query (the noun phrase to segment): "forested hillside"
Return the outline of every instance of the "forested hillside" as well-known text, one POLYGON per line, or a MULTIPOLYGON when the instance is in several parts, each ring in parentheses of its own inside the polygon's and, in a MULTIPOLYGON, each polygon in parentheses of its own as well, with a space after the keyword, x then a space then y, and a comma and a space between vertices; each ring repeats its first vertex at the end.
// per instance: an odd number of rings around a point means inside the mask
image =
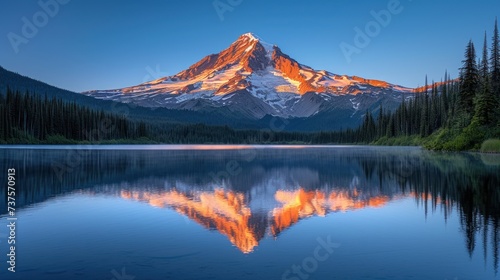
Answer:
MULTIPOLYGON (((272 121, 270 116, 255 124, 239 123, 247 129, 241 130, 215 124, 224 124, 221 115, 186 111, 154 110, 143 108, 127 108, 127 113, 106 109, 113 102, 103 101, 105 105, 89 102, 91 98, 58 89, 31 79, 18 80, 19 76, 11 75, 11 83, 16 86, 14 91, 4 82, 0 83, 0 143, 18 144, 25 143, 205 143, 232 144, 262 144, 285 143, 318 144, 422 145, 432 150, 469 150, 500 151, 500 49, 498 25, 496 21, 490 46, 485 33, 481 56, 477 57, 475 45, 472 41, 467 43, 459 79, 451 79, 446 72, 442 81, 428 83, 427 78, 424 86, 413 97, 406 100, 393 112, 380 105, 379 110, 366 111, 361 127, 341 131, 293 132, 267 128, 272 121), (179 122, 178 119, 190 119, 190 122, 179 122), (22 94, 19 88, 27 88, 22 94)), ((3 74, 10 72, 0 68, 3 74)), ((278 119, 281 125, 284 120, 278 119)))
POLYGON ((146 127, 144 122, 133 122, 122 116, 84 107, 72 102, 65 102, 52 96, 51 100, 47 96, 43 99, 36 95, 22 94, 18 91, 13 92, 8 87, 5 95, 0 95, 0 138, 2 142, 13 143, 30 143, 47 142, 64 143, 70 140, 92 142, 115 139, 135 139, 146 136, 146 127))
POLYGON ((490 49, 485 35, 481 57, 477 58, 475 45, 471 40, 467 43, 459 80, 452 80, 445 74, 444 82, 431 86, 425 85, 415 98, 404 103, 394 112, 384 112, 382 108, 377 119, 367 113, 362 125, 357 132, 360 138, 354 139, 354 142, 359 142, 385 144, 407 144, 424 145, 427 149, 442 150, 479 150, 483 144, 490 146, 489 150, 500 150, 500 84, 500 50, 498 25, 496 21, 490 49))

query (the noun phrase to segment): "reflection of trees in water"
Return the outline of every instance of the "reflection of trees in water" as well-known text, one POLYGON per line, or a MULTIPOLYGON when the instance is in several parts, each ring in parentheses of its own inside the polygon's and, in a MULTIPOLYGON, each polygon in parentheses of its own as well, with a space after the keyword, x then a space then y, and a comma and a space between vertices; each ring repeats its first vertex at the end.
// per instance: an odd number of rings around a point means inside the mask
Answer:
POLYGON ((429 202, 434 211, 439 203, 443 206, 445 219, 453 207, 459 211, 461 225, 465 238, 466 248, 471 257, 476 247, 479 238, 481 238, 483 254, 486 262, 488 254, 488 245, 491 244, 491 249, 495 271, 497 271, 499 266, 500 192, 500 156, 489 156, 486 162, 484 156, 469 154, 432 153, 424 152, 423 156, 382 157, 361 160, 360 164, 368 177, 376 173, 381 182, 396 178, 403 192, 414 191, 418 203, 423 204, 427 216, 429 202))
MULTIPOLYGON (((356 147, 351 149, 274 151, 270 150, 255 152, 256 159, 249 160, 248 156, 238 151, 88 151, 76 158, 71 158, 71 151, 49 150, 1 150, 3 168, 17 168, 18 192, 17 204, 18 208, 45 200, 75 190, 87 188, 98 189, 104 186, 153 180, 164 184, 154 184, 143 187, 154 191, 167 185, 176 187, 180 184, 197 189, 211 189, 216 184, 210 174, 226 170, 228 160, 234 160, 240 165, 242 172, 223 179, 225 187, 244 193, 259 186, 266 186, 273 177, 285 176, 286 185, 299 185, 306 190, 341 188, 351 191, 353 187, 362 188, 369 196, 382 194, 390 196, 405 194, 414 194, 418 203, 423 205, 426 215, 429 208, 435 210, 438 205, 443 207, 445 219, 453 208, 459 211, 462 230, 464 232, 466 248, 471 256, 480 241, 485 261, 490 250, 496 271, 499 263, 500 193, 500 156, 426 152, 415 149, 373 149, 356 147), (59 177, 53 167, 62 165, 68 168, 59 177)), ((0 201, 1 214, 5 213, 5 201, 0 201)), ((6 188, 0 188, 0 195, 5 196, 6 188)))
MULTIPOLYGON (((17 189, 18 189, 16 203, 18 208, 35 203, 42 202, 49 198, 73 191, 77 189, 92 187, 97 184, 114 182, 129 171, 134 169, 141 165, 141 160, 136 160, 132 161, 124 154, 104 154, 97 151, 90 151, 76 160, 70 158, 70 151, 35 150, 7 150, 3 152, 3 166, 16 169, 17 189)), ((0 207, 0 214, 4 214, 6 209, 5 207, 0 207)), ((6 190, 2 188, 0 191, 4 195, 6 190)))
MULTIPOLYGON (((325 153, 321 151, 311 152, 306 150, 276 151, 269 150, 256 152, 257 159, 251 161, 246 153, 239 151, 144 151, 89 150, 77 153, 71 150, 2 150, 0 155, 3 159, 2 166, 17 168, 18 186, 22 186, 18 195, 17 206, 21 207, 35 203, 42 202, 49 198, 81 189, 126 182, 130 183, 150 178, 163 180, 167 184, 176 186, 179 182, 190 187, 202 189, 211 189, 216 183, 219 188, 220 184, 211 176, 227 169, 227 163, 232 159, 242 167, 240 173, 222 178, 226 186, 243 192, 258 185, 265 185, 272 175, 280 176, 284 173, 293 174, 287 177, 287 184, 298 184, 309 190, 317 189, 329 184, 333 186, 348 186, 355 175, 362 176, 363 174, 352 155, 337 152, 325 153)), ((4 201, 0 201, 0 215, 5 213, 4 201)), ((6 189, 0 187, 0 194, 5 195, 6 189)))

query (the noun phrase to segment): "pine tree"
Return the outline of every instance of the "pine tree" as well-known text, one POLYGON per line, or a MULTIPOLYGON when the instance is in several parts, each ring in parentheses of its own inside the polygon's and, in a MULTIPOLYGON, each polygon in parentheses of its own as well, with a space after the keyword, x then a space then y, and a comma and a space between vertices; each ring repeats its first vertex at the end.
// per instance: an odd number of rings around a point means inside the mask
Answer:
POLYGON ((445 77, 444 84, 443 82, 441 88, 441 92, 440 99, 441 97, 440 108, 441 122, 440 122, 442 126, 446 125, 447 120, 448 116, 448 85, 447 74, 445 71, 445 77))
POLYGON ((475 100, 475 109, 474 120, 478 122, 479 125, 488 125, 494 123, 495 119, 495 113, 497 106, 497 101, 494 93, 492 90, 492 86, 490 83, 490 77, 488 61, 488 55, 486 33, 485 34, 482 58, 480 66, 480 71, 481 89, 479 94, 475 100))
POLYGON ((500 40, 499 36, 498 23, 496 18, 492 41, 491 54, 490 62, 491 64, 491 80, 492 90, 497 99, 500 99, 500 40))
POLYGON ((487 39, 487 35, 485 31, 484 37, 483 50, 482 57, 479 70, 480 72, 481 82, 484 84, 485 79, 489 76, 489 62, 488 58, 487 39))
POLYGON ((489 125, 495 123, 495 111, 497 108, 497 101, 490 87, 490 81, 487 75, 483 83, 481 93, 477 97, 475 103, 475 109, 474 120, 478 120, 477 121, 479 125, 489 125))
POLYGON ((385 131, 384 112, 385 114, 382 104, 380 104, 379 111, 378 121, 377 130, 377 137, 379 137, 379 138, 385 135, 385 131))
POLYGON ((479 82, 479 75, 476 60, 476 55, 474 45, 472 41, 469 41, 466 50, 465 54, 465 58, 463 61, 463 66, 461 70, 461 87, 459 99, 459 104, 461 109, 466 113, 473 113, 474 109, 474 99, 478 90, 479 82))
POLYGON ((423 102, 421 103, 422 109, 421 108, 420 126, 420 134, 423 138, 424 137, 429 135, 429 108, 429 97, 427 92, 424 93, 423 102))

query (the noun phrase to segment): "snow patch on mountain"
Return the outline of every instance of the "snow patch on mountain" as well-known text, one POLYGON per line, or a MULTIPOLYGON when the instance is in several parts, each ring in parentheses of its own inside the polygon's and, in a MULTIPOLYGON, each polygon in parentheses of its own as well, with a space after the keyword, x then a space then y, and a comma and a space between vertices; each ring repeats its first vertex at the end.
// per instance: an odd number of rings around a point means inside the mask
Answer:
POLYGON ((297 62, 283 53, 277 46, 267 43, 251 32, 241 35, 229 48, 217 54, 209 55, 187 69, 175 75, 158 79, 135 86, 120 89, 91 91, 82 93, 99 99, 112 100, 128 103, 135 103, 142 106, 197 110, 203 109, 207 106, 219 107, 224 106, 231 106, 230 110, 261 117, 264 113, 282 117, 307 117, 336 108, 352 108, 353 115, 371 105, 366 102, 374 102, 374 98, 357 99, 357 95, 371 95, 390 94, 387 98, 402 94, 412 95, 412 89, 375 80, 366 79, 354 76, 337 75, 325 70, 318 71, 297 62), (341 96, 353 96, 348 100, 335 98, 341 96), (335 104, 342 101, 348 104, 335 104), (245 98, 245 93, 252 97, 245 98))

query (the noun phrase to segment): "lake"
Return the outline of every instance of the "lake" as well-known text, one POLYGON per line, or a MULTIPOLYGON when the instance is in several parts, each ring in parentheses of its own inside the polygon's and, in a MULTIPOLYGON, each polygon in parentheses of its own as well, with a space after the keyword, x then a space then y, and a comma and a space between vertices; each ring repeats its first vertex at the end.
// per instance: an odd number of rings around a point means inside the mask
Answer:
POLYGON ((499 279, 500 155, 461 153, 437 153, 411 147, 315 146, 265 146, 155 145, 126 146, 0 146, 1 196, 7 198, 8 169, 15 168, 15 215, 9 216, 6 198, 0 204, 0 279, 111 279, 118 280, 173 279, 499 279), (10 224, 15 217, 15 274, 8 271, 10 224))

